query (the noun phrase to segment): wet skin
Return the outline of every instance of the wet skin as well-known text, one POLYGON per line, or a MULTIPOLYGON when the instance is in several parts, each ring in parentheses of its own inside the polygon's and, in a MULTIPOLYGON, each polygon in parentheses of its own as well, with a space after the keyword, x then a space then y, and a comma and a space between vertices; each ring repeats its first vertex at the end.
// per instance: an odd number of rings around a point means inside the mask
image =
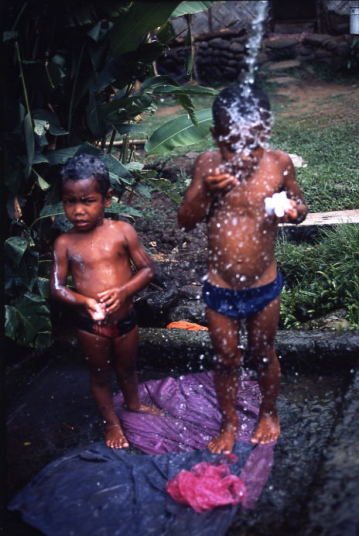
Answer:
MULTIPOLYGON (((54 297, 77 308, 78 314, 87 315, 96 321, 99 308, 104 311, 105 322, 114 323, 126 317, 133 307, 132 297, 150 282, 153 276, 153 267, 141 244, 133 227, 125 222, 104 219, 104 211, 111 203, 111 190, 104 196, 98 191, 96 181, 92 178, 66 182, 63 189, 63 201, 65 213, 74 227, 56 240, 54 247, 54 265, 51 278, 51 290, 54 297), (71 290, 66 284, 69 272, 72 276, 75 290, 71 290), (137 271, 131 269, 131 261, 137 271)), ((138 341, 137 326, 127 334, 110 339, 78 329, 78 337, 89 367, 91 390, 105 424, 105 438, 107 446, 114 448, 128 447, 128 443, 113 407, 111 384, 112 365, 115 370, 127 409, 154 414, 161 414, 157 408, 141 405, 138 394, 138 383, 136 371, 136 360, 138 341)))
MULTIPOLYGON (((305 218, 307 211, 300 188, 296 181, 293 164, 289 156, 283 152, 265 150, 260 146, 249 154, 235 154, 230 144, 216 141, 220 150, 205 153, 199 156, 195 164, 193 180, 186 193, 178 214, 179 224, 188 230, 206 218, 209 250, 208 261, 208 281, 223 288, 242 289, 261 286, 271 282, 277 277, 277 268, 274 253, 278 222, 300 222, 305 218), (267 215, 264 208, 264 199, 282 190, 286 191, 292 205, 282 218, 267 215), (242 170, 243 179, 227 172, 225 168, 235 170, 236 166, 242 170)), ((280 428, 276 407, 280 381, 280 369, 274 346, 279 316, 279 297, 255 314, 246 317, 249 349, 257 367, 262 399, 257 426, 252 436, 251 442, 265 444, 275 441, 279 437, 280 428)), ((212 453, 228 452, 232 450, 240 424, 234 407, 238 390, 238 370, 241 360, 239 345, 239 321, 225 316, 207 307, 208 325, 216 356, 214 371, 214 380, 222 418, 221 432, 207 446, 212 453)), ((219 133, 214 130, 214 136, 218 141, 219 133)), ((225 138, 223 131, 221 139, 225 138)))

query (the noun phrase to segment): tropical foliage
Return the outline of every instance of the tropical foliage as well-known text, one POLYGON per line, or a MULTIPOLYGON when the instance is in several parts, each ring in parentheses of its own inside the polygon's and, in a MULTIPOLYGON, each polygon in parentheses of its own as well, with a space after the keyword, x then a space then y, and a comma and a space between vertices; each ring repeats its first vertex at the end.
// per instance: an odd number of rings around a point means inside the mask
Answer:
MULTIPOLYGON (((107 163, 115 196, 109 212, 138 216, 139 212, 121 201, 124 191, 130 190, 140 195, 150 196, 153 188, 169 188, 138 162, 133 162, 130 139, 139 129, 142 115, 154 112, 160 95, 172 94, 187 113, 186 117, 199 136, 203 135, 203 116, 196 117, 191 95, 201 93, 207 94, 214 90, 191 85, 181 86, 174 80, 156 74, 155 61, 166 49, 168 43, 174 36, 169 17, 189 14, 208 8, 211 2, 119 2, 115 0, 76 2, 65 0, 56 3, 19 0, 8 4, 4 11, 4 55, 8 77, 4 123, 6 130, 5 170, 4 175, 8 213, 5 248, 6 335, 21 344, 39 347, 48 345, 51 340, 51 323, 47 300, 49 270, 51 263, 50 246, 55 233, 69 226, 62 214, 57 181, 58 169, 69 157, 84 151, 99 155, 107 163), (120 156, 113 154, 114 141, 123 140, 120 156)), ((168 141, 160 139, 161 132, 157 133, 148 146, 168 150, 171 146, 168 141)), ((172 140, 176 131, 177 125, 171 130, 172 140)))

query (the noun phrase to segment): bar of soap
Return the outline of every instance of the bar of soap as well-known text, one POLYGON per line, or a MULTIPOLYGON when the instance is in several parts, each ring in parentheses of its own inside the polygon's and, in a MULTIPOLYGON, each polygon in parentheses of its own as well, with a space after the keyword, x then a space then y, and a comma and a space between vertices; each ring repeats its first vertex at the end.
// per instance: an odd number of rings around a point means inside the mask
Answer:
POLYGON ((92 317, 94 321, 98 322, 104 320, 106 316, 106 308, 104 304, 97 303, 99 304, 96 305, 96 311, 92 313, 92 317))
POLYGON ((265 203, 265 210, 268 215, 272 215, 273 213, 278 217, 283 217, 286 211, 292 207, 290 200, 287 196, 285 191, 281 191, 283 192, 276 193, 271 197, 266 197, 264 201, 265 203))

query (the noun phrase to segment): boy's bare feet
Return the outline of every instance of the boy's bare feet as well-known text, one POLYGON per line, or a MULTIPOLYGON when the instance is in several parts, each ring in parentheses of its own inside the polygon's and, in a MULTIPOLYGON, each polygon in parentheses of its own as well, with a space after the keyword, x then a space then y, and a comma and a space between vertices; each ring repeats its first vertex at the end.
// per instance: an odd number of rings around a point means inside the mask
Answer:
POLYGON ((227 454, 231 453, 236 439, 237 433, 237 426, 230 423, 228 423, 223 425, 220 433, 212 440, 208 444, 208 450, 213 453, 217 454, 222 453, 227 454))
POLYGON ((120 425, 118 424, 105 424, 105 443, 107 447, 112 448, 126 448, 130 446, 126 438, 120 425))
POLYGON ((148 414, 152 415, 163 416, 164 414, 160 409, 155 406, 150 406, 142 404, 141 403, 138 407, 134 408, 129 407, 125 406, 125 408, 129 411, 135 412, 148 414))
POLYGON ((280 434, 280 426, 278 416, 275 411, 269 412, 261 412, 259 416, 259 421, 251 439, 251 443, 267 444, 277 440, 280 434))

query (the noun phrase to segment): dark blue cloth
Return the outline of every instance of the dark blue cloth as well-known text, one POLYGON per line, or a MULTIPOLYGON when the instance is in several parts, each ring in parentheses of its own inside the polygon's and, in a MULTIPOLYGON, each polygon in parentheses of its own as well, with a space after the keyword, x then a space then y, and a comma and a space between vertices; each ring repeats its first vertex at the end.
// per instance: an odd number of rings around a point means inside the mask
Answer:
POLYGON ((207 306, 220 314, 233 318, 243 318, 260 311, 273 300, 278 297, 283 287, 284 282, 282 273, 278 272, 277 278, 271 283, 258 287, 238 290, 216 286, 206 281, 203 286, 202 296, 207 306))
MULTIPOLYGON (((201 461, 213 462, 222 460, 223 456, 197 450, 179 454, 145 455, 107 448, 103 443, 95 443, 90 448, 74 451, 58 459, 47 466, 14 498, 9 506, 11 510, 20 510, 25 521, 49 536, 182 536, 187 535, 220 536, 226 533, 236 513, 238 506, 221 506, 207 513, 197 514, 191 507, 177 503, 165 492, 165 483, 183 469, 188 470, 201 461)), ((239 460, 230 466, 232 474, 238 474, 255 446, 238 441, 233 449, 239 460)))

